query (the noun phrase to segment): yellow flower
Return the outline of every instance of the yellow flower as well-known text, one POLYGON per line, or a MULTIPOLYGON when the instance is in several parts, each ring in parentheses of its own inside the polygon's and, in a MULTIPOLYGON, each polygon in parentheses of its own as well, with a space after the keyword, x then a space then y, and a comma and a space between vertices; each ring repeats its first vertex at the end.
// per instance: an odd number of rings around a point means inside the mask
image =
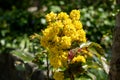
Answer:
POLYGON ((80 18, 80 11, 78 10, 72 10, 70 13, 70 18, 73 20, 79 20, 80 18))
POLYGON ((77 55, 79 56, 74 57, 72 61, 72 63, 79 62, 85 63, 86 62, 86 58, 85 60, 84 56, 77 55))
POLYGON ((53 34, 53 35, 58 34, 59 34, 59 33, 63 28, 64 25, 63 24, 61 21, 57 21, 53 23, 52 30, 50 31, 54 31, 53 34))
POLYGON ((82 23, 79 21, 75 20, 74 22, 73 20, 73 25, 75 26, 76 30, 78 30, 82 29, 82 23))
POLYGON ((38 38, 38 40, 41 36, 39 34, 35 33, 29 37, 31 38, 29 39, 33 39, 32 40, 36 38, 38 38))
POLYGON ((76 33, 76 30, 73 24, 68 24, 70 25, 65 25, 63 29, 63 31, 64 35, 71 37, 70 36, 76 33))
MULTIPOLYGON (((62 67, 62 63, 58 56, 53 56, 55 57, 51 56, 49 57, 50 63, 54 68, 57 68, 62 67)), ((52 55, 53 55, 53 54, 52 53, 52 55)))
POLYGON ((55 13, 51 12, 50 13, 46 15, 46 19, 48 23, 49 22, 56 20, 56 16, 57 16, 55 13))
POLYGON ((64 73, 60 72, 55 72, 53 78, 56 80, 64 80, 64 73))
POLYGON ((51 34, 50 35, 52 28, 53 27, 50 27, 46 28, 43 32, 42 30, 43 36, 50 36, 51 34))
POLYGON ((55 44, 58 45, 57 42, 58 44, 60 40, 60 36, 59 38, 56 34, 53 39, 53 42, 57 43, 55 44))
POLYGON ((68 58, 68 51, 62 51, 60 58, 62 63, 64 67, 66 67, 68 63, 67 64, 68 58))
POLYGON ((81 30, 77 30, 76 35, 77 39, 76 37, 76 40, 82 42, 86 42, 86 34, 84 30, 82 28, 81 30))
POLYGON ((46 48, 48 45, 47 40, 45 36, 42 36, 40 42, 42 46, 46 48))
POLYGON ((66 25, 72 24, 72 20, 68 18, 68 19, 63 20, 63 24, 66 25))
POLYGON ((65 49, 70 48, 71 44, 71 38, 66 36, 63 36, 61 39, 60 43, 60 47, 61 49, 65 49))
POLYGON ((57 18, 61 20, 66 19, 70 18, 69 17, 69 15, 68 14, 64 12, 60 12, 57 17, 57 18))

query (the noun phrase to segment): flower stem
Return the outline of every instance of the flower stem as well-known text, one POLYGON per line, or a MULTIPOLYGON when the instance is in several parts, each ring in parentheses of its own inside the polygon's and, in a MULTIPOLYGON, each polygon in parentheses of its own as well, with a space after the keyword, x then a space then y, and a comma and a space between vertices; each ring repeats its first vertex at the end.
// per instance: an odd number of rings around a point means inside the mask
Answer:
POLYGON ((47 80, 49 80, 49 67, 48 56, 48 52, 47 54, 46 60, 47 64, 47 80))
POLYGON ((70 80, 74 80, 74 76, 71 72, 70 76, 70 80))
POLYGON ((75 80, 74 77, 73 73, 72 72, 71 67, 70 69, 69 67, 68 72, 69 70, 70 80, 75 80))

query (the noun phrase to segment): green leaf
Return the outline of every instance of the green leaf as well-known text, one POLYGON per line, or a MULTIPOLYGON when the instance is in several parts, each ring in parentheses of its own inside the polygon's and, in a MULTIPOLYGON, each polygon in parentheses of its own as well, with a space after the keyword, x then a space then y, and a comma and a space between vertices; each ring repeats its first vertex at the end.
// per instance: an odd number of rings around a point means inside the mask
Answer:
POLYGON ((19 50, 15 50, 11 52, 11 53, 21 59, 25 62, 29 62, 33 60, 33 58, 34 58, 32 54, 23 52, 19 50))
POLYGON ((109 66, 105 58, 103 57, 101 57, 101 61, 103 66, 104 71, 108 74, 109 74, 109 66))
POLYGON ((94 50, 96 50, 101 56, 104 52, 104 50, 100 45, 100 44, 92 42, 91 43, 89 46, 89 48, 94 48, 94 50))
MULTIPOLYGON (((107 75, 102 68, 97 68, 99 69, 91 69, 90 68, 89 73, 94 74, 95 77, 96 75, 96 79, 91 79, 94 80, 107 80, 107 75)), ((90 74, 90 76, 91 76, 91 75, 90 74)))
POLYGON ((92 73, 88 72, 87 75, 93 79, 91 80, 96 80, 96 76, 92 73))

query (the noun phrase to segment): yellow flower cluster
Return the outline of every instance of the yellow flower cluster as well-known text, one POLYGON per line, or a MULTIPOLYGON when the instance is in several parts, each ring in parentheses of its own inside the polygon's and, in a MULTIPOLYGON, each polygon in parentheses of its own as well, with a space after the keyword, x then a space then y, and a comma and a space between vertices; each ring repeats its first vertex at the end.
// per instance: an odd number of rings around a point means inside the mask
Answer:
POLYGON ((85 63, 86 62, 86 58, 85 60, 84 56, 79 55, 77 56, 72 59, 72 63, 78 62, 85 63))
MULTIPOLYGON (((70 12, 70 16, 66 13, 65 12, 61 12, 58 14, 56 14, 52 12, 46 15, 46 19, 48 23, 48 25, 46 29, 42 31, 43 33, 43 35, 41 39, 41 45, 44 46, 44 47, 49 49, 49 50, 51 54, 51 50, 52 52, 52 54, 50 56, 53 54, 55 54, 54 56, 57 54, 61 54, 58 52, 61 51, 59 52, 64 53, 63 49, 66 50, 64 49, 68 49, 70 48, 72 43, 76 41, 79 42, 86 42, 86 39, 85 32, 82 27, 82 24, 79 19, 80 19, 80 11, 78 10, 73 10, 70 12), (53 51, 52 51, 53 48, 55 50, 53 51)), ((60 57, 58 58, 57 59, 61 60, 59 59, 62 55, 63 54, 59 55, 61 56, 57 55, 58 56, 60 57)), ((57 61, 55 59, 53 60, 49 60, 51 61, 57 61)), ((56 66, 58 65, 52 65, 52 66, 56 66)), ((53 63, 51 62, 51 64, 53 63)), ((54 64, 56 63, 52 62, 54 63, 54 64)), ((62 66, 62 63, 61 64, 62 66)))
POLYGON ((93 56, 91 52, 89 51, 87 47, 80 48, 78 47, 74 49, 72 49, 70 50, 68 56, 69 54, 68 59, 69 59, 71 64, 74 63, 78 62, 79 64, 79 62, 82 63, 86 63, 86 58, 91 57, 93 56))
POLYGON ((63 61, 61 61, 64 55, 64 59, 66 60, 68 52, 64 50, 70 49, 68 48, 71 48, 71 44, 76 41, 80 43, 81 42, 86 42, 86 39, 85 32, 82 27, 82 24, 79 19, 80 19, 80 11, 78 10, 73 10, 70 12, 70 16, 66 13, 65 12, 61 12, 58 14, 56 14, 52 12, 46 15, 46 19, 48 23, 48 25, 46 29, 42 31, 43 35, 41 38, 41 45, 49 50, 50 54, 50 62, 52 66, 57 68, 63 66, 63 61))
POLYGON ((56 80, 64 80, 64 74, 61 72, 55 72, 53 78, 56 80))
MULTIPOLYGON (((78 10, 72 10, 69 15, 66 13, 65 12, 61 12, 57 14, 52 12, 46 15, 46 20, 48 24, 47 28, 46 29, 42 31, 43 35, 41 38, 41 45, 46 48, 49 52, 49 56, 50 64, 55 68, 66 67, 68 54, 68 51, 71 47, 72 43, 77 42, 79 43, 86 42, 86 36, 85 32, 82 27, 82 23, 80 21, 80 11, 78 10)), ((77 59, 77 61, 83 60, 84 63, 86 61, 82 59, 82 56, 78 56, 75 60, 77 59)), ((58 80, 62 80, 60 79, 55 79, 58 80)))

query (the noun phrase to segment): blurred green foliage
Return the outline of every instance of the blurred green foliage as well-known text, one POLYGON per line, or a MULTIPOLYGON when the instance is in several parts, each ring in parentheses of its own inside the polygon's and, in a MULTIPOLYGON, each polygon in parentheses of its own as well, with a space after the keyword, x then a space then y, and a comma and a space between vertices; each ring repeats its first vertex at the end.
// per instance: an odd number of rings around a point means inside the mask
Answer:
MULTIPOLYGON (((39 45, 39 41, 38 40, 32 41, 30 40, 29 36, 33 34, 34 33, 40 33, 41 30, 45 28, 46 24, 45 17, 44 17, 47 13, 51 11, 56 12, 64 11, 69 13, 72 9, 80 9, 81 13, 81 20, 83 24, 83 26, 86 31, 86 33, 88 41, 91 41, 99 43, 105 50, 105 55, 107 60, 109 61, 111 51, 112 39, 112 35, 113 29, 115 25, 115 17, 116 11, 115 0, 96 0, 98 1, 90 0, 45 0, 24 0, 20 1, 10 0, 0 0, 0 45, 0 53, 10 53, 11 51, 17 55, 22 54, 21 56, 24 56, 23 60, 28 61, 32 61, 36 55, 34 54, 41 54, 43 50, 43 48, 39 45), (34 7, 38 10, 33 11, 29 11, 30 8, 32 8, 34 7), (31 59, 26 59, 26 57, 27 55, 32 56, 31 59)), ((92 76, 93 78, 95 77, 100 79, 94 79, 96 80, 106 80, 105 78, 107 74, 103 70, 101 71, 102 68, 97 68, 97 70, 93 70, 90 72, 94 73, 94 75, 89 73, 88 75, 92 76), (98 72, 98 74, 95 73, 98 72)), ((82 79, 80 80, 86 80, 87 76, 85 77, 81 77, 82 79)), ((41 65, 43 60, 37 57, 40 61, 41 65)))

